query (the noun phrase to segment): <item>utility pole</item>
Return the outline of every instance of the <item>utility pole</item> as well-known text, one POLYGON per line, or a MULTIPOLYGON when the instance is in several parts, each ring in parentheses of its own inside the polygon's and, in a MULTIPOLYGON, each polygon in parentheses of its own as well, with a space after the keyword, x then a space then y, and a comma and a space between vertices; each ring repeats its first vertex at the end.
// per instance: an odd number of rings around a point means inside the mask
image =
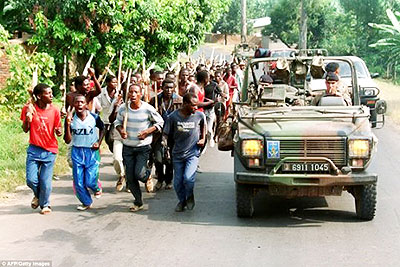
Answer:
POLYGON ((242 43, 246 43, 247 41, 247 30, 246 13, 246 0, 241 0, 241 27, 242 25, 241 34, 241 41, 242 43))
POLYGON ((299 41, 299 49, 307 49, 307 18, 308 20, 307 13, 307 1, 309 0, 301 0, 300 21, 299 26, 300 30, 299 41))

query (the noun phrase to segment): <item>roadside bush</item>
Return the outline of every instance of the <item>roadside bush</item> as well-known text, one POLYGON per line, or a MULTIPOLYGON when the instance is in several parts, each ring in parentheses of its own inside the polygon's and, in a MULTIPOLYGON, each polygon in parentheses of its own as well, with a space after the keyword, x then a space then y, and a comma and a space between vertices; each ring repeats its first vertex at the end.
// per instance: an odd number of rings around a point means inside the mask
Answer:
POLYGON ((9 66, 10 76, 7 80, 6 86, 0 90, 0 105, 5 107, 10 111, 20 107, 30 98, 29 94, 27 90, 32 87, 33 74, 36 70, 37 74, 38 82, 43 82, 53 86, 54 84, 51 79, 56 73, 54 59, 46 53, 42 53, 34 52, 29 55, 21 45, 9 44, 8 39, 9 34, 0 24, 0 44, 4 50, 9 62, 9 66))

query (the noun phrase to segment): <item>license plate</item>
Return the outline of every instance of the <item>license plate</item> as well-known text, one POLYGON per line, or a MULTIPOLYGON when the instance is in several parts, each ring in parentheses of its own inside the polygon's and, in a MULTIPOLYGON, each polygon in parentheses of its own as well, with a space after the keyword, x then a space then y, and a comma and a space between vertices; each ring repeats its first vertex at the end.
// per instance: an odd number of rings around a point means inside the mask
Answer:
POLYGON ((305 162, 303 163, 285 163, 283 164, 283 168, 282 170, 286 172, 329 172, 330 170, 330 164, 328 163, 311 163, 305 162))

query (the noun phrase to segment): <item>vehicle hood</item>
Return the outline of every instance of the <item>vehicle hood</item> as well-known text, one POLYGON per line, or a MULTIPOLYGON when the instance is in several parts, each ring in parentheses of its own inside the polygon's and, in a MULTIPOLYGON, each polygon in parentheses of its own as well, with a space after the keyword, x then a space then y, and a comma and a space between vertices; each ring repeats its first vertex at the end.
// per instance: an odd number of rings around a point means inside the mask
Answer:
POLYGON ((268 136, 285 137, 285 136, 292 137, 296 136, 300 137, 304 136, 317 137, 327 136, 332 137, 338 136, 365 135, 372 133, 369 122, 369 109, 363 106, 342 108, 338 107, 330 109, 306 109, 300 108, 296 110, 282 110, 278 112, 274 110, 272 111, 266 110, 262 111, 258 110, 249 111, 243 113, 239 120, 239 132, 246 134, 251 132, 268 137, 268 136))
POLYGON ((368 127, 369 122, 367 118, 361 119, 355 124, 349 119, 342 119, 326 121, 318 120, 320 121, 308 121, 304 120, 288 121, 284 121, 256 122, 253 127, 259 133, 267 137, 292 137, 296 136, 303 137, 301 136, 314 137, 324 137, 322 136, 330 137, 341 136, 343 137, 358 134, 366 135, 368 131, 368 127))

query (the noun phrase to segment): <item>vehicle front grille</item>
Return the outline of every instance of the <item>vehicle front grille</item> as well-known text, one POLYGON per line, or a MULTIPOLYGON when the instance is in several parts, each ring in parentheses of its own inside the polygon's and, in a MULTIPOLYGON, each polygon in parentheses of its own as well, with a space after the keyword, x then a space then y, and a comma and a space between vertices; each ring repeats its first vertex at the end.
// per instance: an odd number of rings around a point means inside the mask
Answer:
POLYGON ((327 139, 323 140, 317 139, 298 139, 280 140, 280 158, 282 159, 288 157, 324 157, 328 158, 334 162, 337 167, 342 167, 346 165, 346 142, 345 138, 336 138, 334 139, 327 139))

